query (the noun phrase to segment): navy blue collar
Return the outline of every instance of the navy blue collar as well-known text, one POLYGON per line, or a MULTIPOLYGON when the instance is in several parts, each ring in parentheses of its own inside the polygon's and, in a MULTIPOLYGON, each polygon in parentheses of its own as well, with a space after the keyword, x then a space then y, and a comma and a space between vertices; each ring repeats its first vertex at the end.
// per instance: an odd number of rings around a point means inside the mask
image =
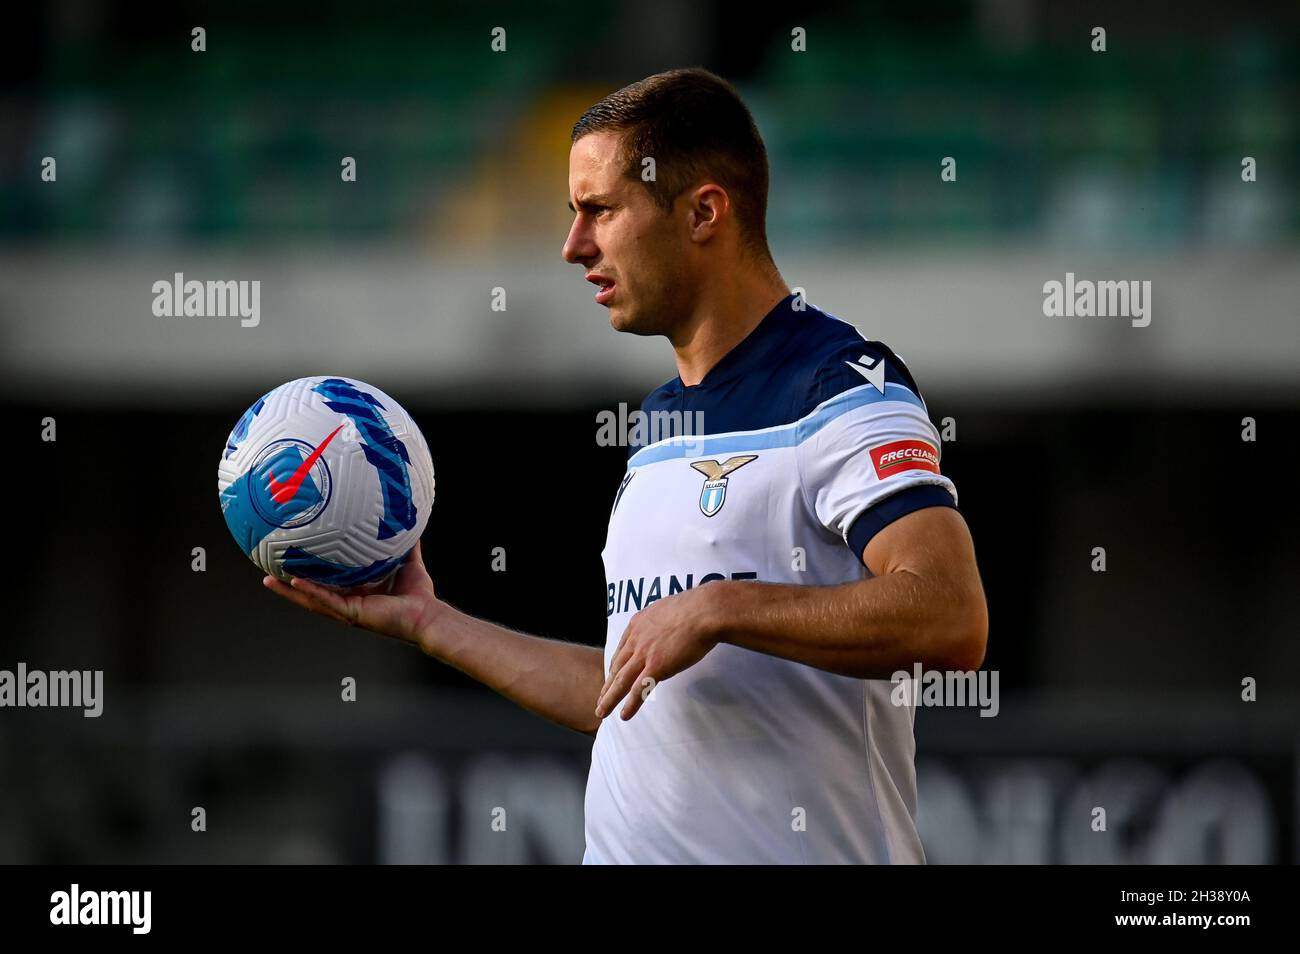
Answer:
POLYGON ((671 383, 677 389, 692 393, 705 390, 742 375, 755 367, 766 363, 775 351, 781 348, 803 317, 793 306, 796 296, 792 293, 777 303, 759 323, 709 370, 698 385, 684 386, 679 374, 671 383))

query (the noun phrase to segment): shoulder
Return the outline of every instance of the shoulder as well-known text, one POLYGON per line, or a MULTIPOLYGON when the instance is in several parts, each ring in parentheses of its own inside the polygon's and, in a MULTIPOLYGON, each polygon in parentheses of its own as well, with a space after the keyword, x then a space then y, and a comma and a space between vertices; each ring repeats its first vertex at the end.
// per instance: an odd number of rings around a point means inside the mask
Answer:
POLYGON ((884 343, 867 339, 854 325, 808 303, 799 308, 792 295, 764 321, 754 340, 745 342, 743 351, 731 356, 697 388, 684 388, 679 378, 666 382, 648 394, 641 405, 642 414, 685 412, 702 414, 707 433, 749 431, 791 425, 814 413, 818 407, 843 393, 853 391, 852 403, 861 404, 884 400, 904 401, 924 409, 916 383, 900 358, 884 343))
POLYGON ((867 396, 876 393, 881 400, 902 400, 925 407, 919 387, 903 360, 885 343, 867 338, 853 325, 837 317, 810 307, 817 317, 809 327, 817 329, 816 337, 793 377, 799 389, 793 414, 797 420, 813 413, 819 406, 846 392, 868 387, 867 396))

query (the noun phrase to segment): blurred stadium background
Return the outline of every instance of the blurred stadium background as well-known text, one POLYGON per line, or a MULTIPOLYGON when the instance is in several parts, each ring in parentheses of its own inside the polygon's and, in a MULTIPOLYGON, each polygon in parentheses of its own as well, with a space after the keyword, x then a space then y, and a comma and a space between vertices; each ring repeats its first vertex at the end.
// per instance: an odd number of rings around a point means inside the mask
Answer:
POLYGON ((575 267, 563 264, 568 128, 602 94, 664 67, 704 64, 737 83, 766 135, 773 171, 768 235, 786 280, 908 359, 935 418, 956 421, 943 455, 974 533, 992 613, 988 667, 1000 671, 1001 714, 921 709, 917 718, 922 835, 932 862, 1290 862, 1300 854, 1300 641, 1297 632, 1300 514, 1293 499, 1300 411, 1300 8, 1261 3, 1148 5, 983 0, 909 11, 892 4, 806 3, 784 17, 736 2, 427 4, 210 4, 170 9, 62 0, 8 11, 0 111, 0 402, 15 452, 1 474, 9 530, 0 668, 104 669, 105 713, 0 709, 0 862, 578 861, 588 741, 520 711, 411 649, 302 614, 269 596, 221 523, 214 468, 229 427, 260 393, 300 374, 345 373, 384 387, 417 415, 433 451, 439 490, 424 548, 441 595, 465 609, 535 633, 595 643, 603 639, 602 537, 626 451, 595 444, 596 413, 640 398, 675 372, 665 342, 616 335, 575 267), (1044 318, 1041 285, 1065 275, 1153 281, 1152 325, 1044 318), (262 281, 261 322, 154 317, 151 285, 173 276, 262 281), (1108 806, 1109 833, 1090 832, 1091 806, 1108 806), (190 832, 191 807, 206 807, 208 832, 190 832), (357 182, 340 182, 341 157, 357 158, 357 182), (939 181, 942 157, 957 158, 957 182, 939 181), (508 809, 507 834, 489 829, 494 806, 508 809), (358 679, 358 701, 339 701, 344 676, 358 679), (1090 51, 1092 27, 1107 28, 1107 52, 1090 51), (1240 701, 1246 676, 1259 680, 1259 702, 1240 701), (807 53, 789 49, 793 27, 807 28, 807 53), (57 158, 57 183, 39 179, 44 156, 57 158), (193 26, 207 29, 207 52, 190 51, 193 26), (57 442, 40 441, 42 418, 57 419, 57 442), (1242 182, 1242 157, 1257 160, 1258 181, 1242 182), (507 572, 491 571, 492 548, 505 547, 507 572), (489 48, 494 26, 506 28, 506 52, 489 48), (206 548, 206 572, 191 571, 192 548, 206 548), (1107 572, 1091 571, 1096 546, 1107 549, 1107 572), (1243 417, 1256 419, 1258 440, 1242 441, 1243 417))

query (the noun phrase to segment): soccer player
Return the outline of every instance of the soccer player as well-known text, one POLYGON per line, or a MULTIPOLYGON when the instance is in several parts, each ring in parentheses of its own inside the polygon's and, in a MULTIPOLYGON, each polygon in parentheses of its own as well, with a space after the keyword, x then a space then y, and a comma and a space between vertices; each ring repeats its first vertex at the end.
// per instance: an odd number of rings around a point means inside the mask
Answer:
POLYGON ((535 713, 595 737, 585 803, 586 863, 900 863, 925 861, 916 826, 913 708, 890 702, 897 671, 978 669, 985 655, 987 615, 970 535, 939 463, 940 442, 911 373, 890 349, 791 294, 768 251, 765 230, 768 172, 765 148, 748 109, 728 83, 701 69, 659 73, 609 95, 584 113, 572 132, 568 188, 574 217, 562 257, 583 268, 615 330, 668 338, 679 374, 645 398, 642 411, 701 412, 705 434, 674 436, 631 450, 626 474, 614 498, 606 546, 607 630, 605 650, 521 634, 470 616, 439 600, 416 546, 388 593, 339 593, 303 580, 264 584, 294 603, 347 623, 409 641, 535 713))

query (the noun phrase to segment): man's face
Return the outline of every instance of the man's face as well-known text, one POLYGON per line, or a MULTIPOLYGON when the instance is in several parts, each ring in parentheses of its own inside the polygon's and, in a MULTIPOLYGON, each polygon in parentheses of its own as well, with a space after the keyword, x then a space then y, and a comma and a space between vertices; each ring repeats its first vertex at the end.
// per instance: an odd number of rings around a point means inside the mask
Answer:
POLYGON ((690 246, 685 218, 656 206, 644 184, 627 179, 619 157, 620 135, 614 132, 597 132, 582 137, 571 146, 569 179, 570 207, 576 215, 562 252, 564 260, 584 266, 589 280, 597 286, 596 301, 609 309, 611 325, 617 330, 643 335, 668 334, 689 311, 691 297, 690 246))

